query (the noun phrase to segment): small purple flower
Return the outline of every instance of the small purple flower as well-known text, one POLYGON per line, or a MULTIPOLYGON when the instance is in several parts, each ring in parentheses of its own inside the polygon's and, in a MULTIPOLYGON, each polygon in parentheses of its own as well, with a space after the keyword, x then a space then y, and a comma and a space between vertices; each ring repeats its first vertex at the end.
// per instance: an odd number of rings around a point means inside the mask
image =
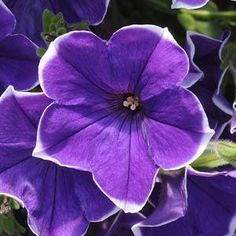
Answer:
POLYGON ((229 38, 230 34, 227 31, 222 37, 222 39, 218 40, 205 35, 193 32, 188 32, 187 34, 186 51, 189 57, 190 61, 190 69, 188 74, 182 84, 184 87, 188 87, 198 98, 201 102, 208 117, 210 127, 215 130, 214 138, 217 139, 220 135, 226 124, 230 120, 230 116, 226 110, 226 108, 229 104, 221 93, 220 90, 220 86, 224 75, 223 71, 220 67, 222 60, 222 53, 223 49, 229 38))
POLYGON ((113 34, 109 41, 104 41, 90 32, 72 32, 56 39, 50 46, 39 66, 39 74, 42 88, 48 96, 56 101, 45 110, 40 123, 36 147, 33 153, 38 157, 55 161, 61 165, 91 171, 96 183, 115 204, 127 212, 136 212, 142 208, 152 190, 157 172, 159 167, 166 169, 174 169, 182 167, 196 159, 203 152, 214 131, 209 129, 207 119, 200 103, 192 93, 178 85, 184 78, 188 71, 188 61, 184 50, 180 48, 167 29, 149 25, 143 26, 136 25, 123 28, 113 34))
POLYGON ((82 20, 87 21, 92 25, 101 23, 104 17, 108 7, 109 0, 54 0, 38 0, 34 1, 30 0, 3 0, 10 10, 13 12, 17 19, 16 32, 24 34, 32 40, 39 45, 42 45, 42 40, 40 34, 42 31, 42 14, 45 9, 49 9, 55 13, 62 12, 67 22, 74 23, 82 20))
MULTIPOLYGON (((137 235, 148 236, 161 235, 170 236, 174 235, 179 236, 186 235, 190 236, 199 235, 217 235, 234 235, 236 232, 236 171, 222 171, 210 173, 208 172, 199 172, 189 168, 187 172, 187 184, 184 172, 178 176, 169 174, 164 177, 162 185, 163 187, 164 197, 162 196, 159 204, 156 200, 157 208, 145 221, 133 226, 133 230, 137 235)), ((159 199, 157 195, 155 199, 159 199)))
POLYGON ((26 208, 28 212, 28 223, 33 232, 38 235, 49 236, 69 235, 70 236, 84 235, 88 227, 89 222, 101 220, 108 216, 114 212, 114 206, 97 187, 93 181, 90 173, 61 167, 51 162, 32 157, 32 151, 35 145, 37 126, 42 112, 51 101, 46 96, 41 93, 30 93, 16 92, 10 86, 3 94, 0 99, 0 167, 0 192, 15 198, 21 202, 26 208))
POLYGON ((11 12, 7 8, 0 0, 0 15, 1 13, 0 24, 1 28, 0 35, 0 95, 9 85, 13 85, 17 90, 28 90, 34 88, 38 83, 38 78, 37 74, 39 59, 36 54, 36 45, 32 43, 29 39, 22 35, 18 34, 11 34, 14 30, 15 24, 15 19, 11 12))
POLYGON ((208 0, 173 0, 172 3, 172 8, 180 8, 193 9, 200 8, 207 4, 210 1, 208 0))

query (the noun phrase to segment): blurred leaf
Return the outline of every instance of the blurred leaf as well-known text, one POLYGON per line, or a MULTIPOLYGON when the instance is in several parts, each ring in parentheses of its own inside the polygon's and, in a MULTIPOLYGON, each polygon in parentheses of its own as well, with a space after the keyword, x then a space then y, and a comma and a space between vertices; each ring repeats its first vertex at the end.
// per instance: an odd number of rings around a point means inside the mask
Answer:
POLYGON ((16 231, 15 233, 15 226, 14 222, 15 220, 13 216, 11 215, 4 215, 0 216, 2 217, 4 228, 3 228, 5 232, 9 235, 15 235, 16 231))
POLYGON ((193 16, 187 13, 181 13, 177 15, 178 19, 180 23, 186 31, 187 30, 194 31, 196 29, 196 25, 195 20, 193 16))
POLYGON ((196 30, 201 33, 207 35, 208 35, 212 37, 217 38, 221 32, 221 28, 219 27, 219 23, 218 25, 215 21, 208 21, 196 20, 196 30))

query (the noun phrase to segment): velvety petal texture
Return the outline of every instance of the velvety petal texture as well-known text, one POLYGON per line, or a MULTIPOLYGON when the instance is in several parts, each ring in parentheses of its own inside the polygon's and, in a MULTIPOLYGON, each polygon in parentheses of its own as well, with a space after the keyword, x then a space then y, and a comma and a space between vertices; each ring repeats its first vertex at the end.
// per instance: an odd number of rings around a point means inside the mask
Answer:
MULTIPOLYGON (((235 171, 227 172, 219 172, 211 173, 197 172, 193 170, 188 170, 187 184, 188 198, 188 204, 185 216, 171 223, 166 222, 162 225, 156 225, 159 227, 150 227, 150 220, 153 226, 155 223, 155 214, 159 215, 159 208, 157 208, 155 212, 143 223, 138 224, 136 230, 142 235, 154 236, 155 235, 173 235, 173 231, 176 236, 189 235, 189 236, 202 235, 234 235, 236 232, 235 222, 236 210, 236 184, 235 171), (148 224, 144 223, 149 220, 148 224)), ((157 216, 156 222, 159 223, 159 219, 157 216)), ((181 207, 180 203, 179 207, 181 207)))
POLYGON ((40 35, 42 31, 42 15, 44 10, 47 9, 55 13, 62 12, 67 22, 72 23, 78 22, 82 20, 87 21, 92 24, 99 24, 103 19, 108 8, 109 0, 63 0, 65 1, 57 0, 39 0, 35 1, 29 0, 2 0, 12 12, 15 16, 17 21, 15 32, 24 34, 28 37, 34 42, 39 45, 44 45, 40 35), (21 13, 24 12, 24 14, 21 13))
POLYGON ((147 200, 153 188, 156 174, 159 168, 172 169, 180 168, 198 157, 202 152, 213 134, 213 131, 209 129, 207 119, 202 107, 194 94, 179 86, 188 72, 188 61, 186 53, 176 42, 167 29, 148 25, 135 25, 126 27, 115 32, 109 41, 104 41, 90 32, 72 32, 56 39, 50 46, 39 65, 39 77, 41 86, 46 95, 56 101, 46 109, 40 122, 34 155, 40 158, 53 161, 64 166, 91 171, 95 181, 105 194, 118 206, 127 212, 136 212, 142 208, 147 200), (134 105, 129 104, 132 100, 134 105))
POLYGON ((15 18, 13 14, 10 11, 4 4, 1 0, 0 5, 0 16, 1 14, 0 25, 1 30, 0 33, 0 41, 8 35, 12 33, 15 27, 15 18))
POLYGON ((38 83, 38 78, 37 71, 38 67, 39 59, 36 54, 36 45, 32 43, 29 39, 22 35, 18 34, 12 35, 15 25, 15 18, 12 14, 7 8, 1 0, 0 5, 0 10, 1 18, 0 23, 1 27, 0 40, 0 95, 9 85, 13 85, 17 90, 28 90, 34 88, 38 83))
POLYGON ((32 156, 32 151, 35 145, 37 127, 39 119, 43 111, 51 102, 43 93, 26 93, 14 91, 10 86, 3 94, 0 100, 0 110, 1 108, 0 120, 0 192, 17 199, 25 206, 28 212, 28 222, 30 227, 35 234, 49 236, 65 235, 71 236, 84 235, 88 227, 89 222, 102 220, 111 214, 116 210, 114 206, 96 186, 90 173, 61 167, 51 162, 38 159, 32 156))
POLYGON ((185 48, 190 60, 190 69, 188 74, 182 84, 184 87, 188 87, 198 98, 202 104, 207 115, 209 122, 210 127, 215 130, 214 138, 216 139, 220 136, 222 131, 226 124, 230 120, 230 116, 228 111, 230 106, 228 102, 221 92, 220 86, 222 82, 225 73, 220 67, 222 60, 222 52, 230 36, 230 32, 225 32, 220 40, 209 37, 205 35, 192 32, 187 32, 187 39, 185 48))

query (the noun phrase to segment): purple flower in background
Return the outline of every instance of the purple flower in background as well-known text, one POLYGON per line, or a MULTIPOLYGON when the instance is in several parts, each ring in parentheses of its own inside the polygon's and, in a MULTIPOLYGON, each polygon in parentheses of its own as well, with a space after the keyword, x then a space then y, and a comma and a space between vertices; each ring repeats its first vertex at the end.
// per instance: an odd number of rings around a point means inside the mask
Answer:
POLYGON ((57 38, 50 46, 40 63, 39 70, 41 85, 47 96, 56 101, 45 110, 40 123, 36 147, 33 153, 38 157, 55 161, 59 164, 93 172, 94 181, 116 205, 128 212, 136 212, 142 208, 152 190, 158 168, 171 169, 179 168, 196 159, 205 148, 213 133, 209 128, 206 116, 200 103, 192 93, 178 85, 184 78, 188 71, 188 62, 187 57, 183 49, 179 47, 167 29, 149 25, 143 26, 136 25, 123 28, 116 32, 109 41, 102 40, 90 32, 73 32, 57 38))
POLYGON ((220 92, 220 88, 221 82, 224 76, 223 70, 220 67, 222 60, 222 52, 224 47, 228 40, 230 35, 228 32, 224 34, 221 40, 219 40, 197 33, 192 32, 188 32, 187 34, 186 51, 189 57, 190 61, 190 69, 188 74, 182 84, 185 87, 190 87, 190 90, 198 97, 201 102, 208 117, 210 127, 215 130, 215 134, 214 138, 217 139, 220 135, 226 124, 230 119, 230 114, 229 116, 226 108, 230 106, 227 101, 220 92))
POLYGON ((208 0, 173 0, 172 3, 172 8, 179 8, 194 9, 202 7, 210 1, 208 0))
POLYGON ((49 9, 55 13, 62 12, 65 18, 68 23, 74 23, 82 20, 87 21, 91 24, 99 24, 103 19, 108 8, 109 0, 46 0, 38 0, 34 1, 30 0, 3 0, 8 7, 14 14, 17 20, 16 28, 16 32, 22 33, 29 37, 32 40, 39 45, 42 45, 43 42, 39 34, 42 32, 42 14, 45 9, 49 9))
POLYGON ((66 235, 72 236, 83 235, 86 231, 88 227, 89 221, 100 221, 114 212, 114 206, 97 187, 93 181, 90 173, 61 167, 51 162, 32 157, 32 151, 35 145, 37 125, 42 112, 51 101, 46 96, 41 93, 30 93, 16 92, 10 86, 3 94, 0 100, 0 168, 0 192, 15 198, 21 202, 26 208, 28 212, 28 222, 31 229, 37 235, 49 236, 66 235))
POLYGON ((17 90, 28 90, 34 88, 38 83, 38 76, 37 74, 39 59, 36 54, 36 46, 29 39, 24 36, 19 34, 15 34, 11 35, 14 30, 15 24, 15 19, 11 12, 7 9, 5 5, 0 1, 0 15, 1 13, 0 24, 1 28, 0 35, 0 95, 9 85, 13 85, 17 90))
POLYGON ((185 174, 169 174, 163 177, 163 183, 162 183, 164 195, 158 204, 157 200, 157 209, 144 221, 134 226, 133 225, 133 230, 137 235, 150 236, 159 235, 172 236, 174 231, 174 235, 178 236, 189 235, 187 236, 204 235, 216 235, 214 236, 226 235, 230 236, 236 234, 236 171, 223 171, 211 173, 203 172, 198 172, 190 168, 187 172, 187 186, 186 181, 185 174))

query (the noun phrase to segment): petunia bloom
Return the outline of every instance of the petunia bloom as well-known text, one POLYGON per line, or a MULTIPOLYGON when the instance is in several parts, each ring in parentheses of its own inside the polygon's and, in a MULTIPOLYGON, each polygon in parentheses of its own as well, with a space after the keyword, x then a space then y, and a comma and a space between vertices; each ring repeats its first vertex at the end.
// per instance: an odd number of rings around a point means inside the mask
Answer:
POLYGON ((226 32, 222 37, 222 39, 218 40, 205 35, 193 32, 187 32, 187 39, 185 48, 190 60, 190 69, 188 74, 182 84, 185 87, 189 88, 198 98, 203 106, 208 118, 210 127, 215 130, 214 139, 217 139, 221 134, 228 121, 230 120, 229 109, 230 106, 227 101, 221 93, 220 88, 221 83, 224 76, 224 71, 220 67, 222 60, 222 52, 230 36, 230 32, 226 32))
POLYGON ((206 116, 200 103, 192 93, 178 85, 184 78, 188 71, 188 61, 185 52, 176 42, 167 30, 156 26, 140 26, 136 25, 123 28, 116 32, 109 41, 105 41, 90 32, 72 32, 56 39, 51 45, 39 64, 39 74, 41 86, 47 96, 56 101, 45 110, 40 123, 36 147, 34 151, 35 156, 51 160, 63 165, 92 172, 95 181, 104 192, 116 205, 128 212, 135 212, 141 209, 145 203, 153 187, 158 168, 171 169, 179 168, 194 160, 202 153, 213 133, 209 128, 206 116))
POLYGON ((0 192, 15 198, 25 206, 28 212, 28 222, 31 229, 36 235, 51 236, 57 236, 61 235, 70 236, 84 235, 88 227, 89 221, 95 221, 102 220, 114 212, 115 208, 108 198, 100 191, 94 183, 90 173, 66 168, 58 166, 52 162, 41 160, 32 156, 32 151, 35 145, 37 126, 42 112, 51 101, 42 93, 36 93, 16 92, 10 86, 3 94, 0 99, 0 168, 0 192))
POLYGON ((42 31, 42 14, 45 9, 49 9, 55 13, 62 12, 67 22, 72 23, 78 22, 82 20, 87 21, 92 25, 101 23, 104 17, 108 7, 109 0, 52 0, 39 0, 35 1, 29 0, 3 0, 8 7, 13 13, 16 17, 17 21, 16 28, 16 32, 24 34, 27 36, 37 44, 42 46, 42 40, 40 34, 42 31))
POLYGON ((163 192, 167 197, 158 202, 158 195, 156 199, 156 210, 145 220, 133 227, 133 231, 139 235, 146 236, 162 235, 169 236, 174 235, 178 236, 187 235, 191 236, 198 235, 234 235, 236 231, 236 171, 199 172, 189 168, 187 172, 187 180, 184 173, 176 175, 169 174, 163 178, 163 192))
POLYGON ((38 83, 38 76, 37 74, 39 59, 36 54, 36 45, 32 43, 29 39, 22 35, 18 34, 11 34, 14 30, 15 24, 15 18, 12 14, 7 8, 1 0, 0 3, 0 15, 1 13, 0 24, 1 27, 0 36, 0 95, 9 85, 13 85, 17 90, 28 90, 34 88, 38 83))

